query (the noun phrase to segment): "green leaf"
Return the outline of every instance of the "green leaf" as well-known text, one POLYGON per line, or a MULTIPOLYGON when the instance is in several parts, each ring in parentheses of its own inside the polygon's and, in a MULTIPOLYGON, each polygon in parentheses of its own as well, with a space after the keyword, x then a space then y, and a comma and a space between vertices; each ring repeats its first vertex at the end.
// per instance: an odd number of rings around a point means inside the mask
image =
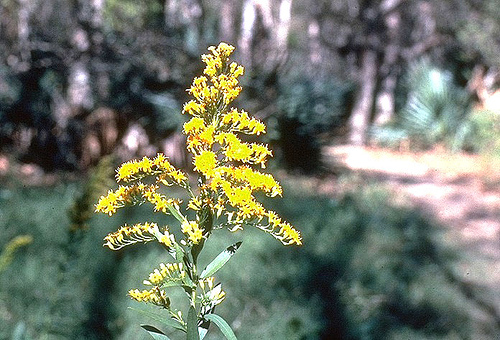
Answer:
POLYGON ((171 204, 167 204, 169 205, 166 205, 169 211, 178 221, 182 223, 185 219, 184 217, 175 206, 171 204))
POLYGON ((218 326, 218 327, 226 338, 226 339, 231 340, 237 340, 237 339, 233 331, 227 322, 220 316, 216 314, 206 314, 208 315, 204 315, 204 318, 208 320, 213 322, 214 324, 218 326))
POLYGON ((161 331, 156 328, 156 327, 149 325, 140 325, 143 329, 147 331, 155 340, 170 340, 170 338, 161 331))
POLYGON ((199 340, 199 336, 197 324, 198 322, 197 312, 193 306, 191 306, 188 313, 187 322, 187 340, 199 340))
POLYGON ((171 327, 175 328, 184 332, 186 332, 186 330, 176 321, 169 317, 165 318, 160 317, 157 313, 154 313, 146 310, 142 310, 130 307, 128 308, 139 313, 147 316, 154 320, 159 322, 169 327, 171 327))
POLYGON ((235 253, 240 246, 242 242, 237 242, 227 248, 222 252, 210 263, 207 266, 202 272, 200 278, 202 279, 211 276, 221 268, 235 253))

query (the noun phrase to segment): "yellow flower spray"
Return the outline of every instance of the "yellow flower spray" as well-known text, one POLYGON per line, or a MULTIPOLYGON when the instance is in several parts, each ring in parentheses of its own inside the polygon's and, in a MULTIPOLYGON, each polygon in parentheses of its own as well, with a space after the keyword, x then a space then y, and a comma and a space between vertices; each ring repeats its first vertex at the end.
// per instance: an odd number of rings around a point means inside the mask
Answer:
MULTIPOLYGON (((130 226, 126 225, 105 237, 105 245, 114 251, 133 243, 155 241, 162 244, 174 259, 174 263, 161 263, 143 283, 150 289, 129 291, 130 298, 160 306, 169 311, 171 325, 187 334, 187 339, 204 339, 211 321, 217 325, 228 339, 237 339, 229 326, 220 316, 213 313, 215 307, 224 300, 225 294, 212 275, 224 265, 240 246, 240 241, 220 253, 202 272, 197 267, 198 256, 214 229, 227 228, 232 231, 240 230, 245 226, 253 226, 267 232, 286 245, 302 245, 300 233, 273 211, 267 210, 256 199, 254 194, 260 191, 272 197, 282 195, 281 187, 271 174, 266 174, 254 169, 255 165, 265 169, 267 158, 273 155, 266 145, 241 141, 239 134, 258 135, 265 132, 266 126, 243 110, 238 110, 229 106, 241 91, 237 78, 244 74, 244 68, 229 59, 235 47, 221 42, 217 47, 209 47, 210 54, 201 56, 206 65, 203 76, 196 77, 188 91, 194 98, 184 105, 183 112, 192 117, 184 126, 183 133, 187 135, 187 149, 193 156, 194 171, 198 173, 197 187, 193 188, 186 174, 175 168, 162 153, 153 158, 146 157, 124 163, 117 170, 116 178, 118 183, 125 183, 101 198, 96 206, 96 211, 111 215, 124 206, 148 202, 152 204, 155 211, 170 214, 178 220, 183 237, 179 240, 175 238, 169 226, 159 226, 155 223, 146 223, 130 226), (166 290, 174 286, 182 287, 191 302, 187 317, 180 311, 172 308, 166 290), (186 190, 190 199, 184 206, 180 200, 166 197, 161 188, 175 184, 186 190)), ((142 326, 156 338, 169 339, 166 335, 152 326, 142 326)))

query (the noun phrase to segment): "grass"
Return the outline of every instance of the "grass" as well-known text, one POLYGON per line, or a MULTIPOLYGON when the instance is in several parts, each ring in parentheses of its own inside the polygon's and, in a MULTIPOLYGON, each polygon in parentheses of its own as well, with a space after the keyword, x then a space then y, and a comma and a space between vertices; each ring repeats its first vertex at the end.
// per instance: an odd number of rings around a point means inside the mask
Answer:
MULTIPOLYGON (((459 255, 445 247, 438 227, 414 209, 394 204, 387 192, 375 184, 363 183, 337 199, 305 193, 300 187, 285 188, 285 199, 266 202, 301 230, 304 237, 304 247, 284 247, 267 234, 251 229, 233 235, 221 230, 205 251, 207 261, 228 245, 242 239, 244 245, 217 276, 227 293, 227 299, 216 312, 229 320, 239 339, 458 339, 466 338, 491 339, 498 330, 494 318, 480 307, 451 273, 459 255)), ((0 339, 148 339, 148 335, 140 329, 139 323, 156 323, 128 308, 149 309, 125 297, 127 290, 141 287, 141 282, 158 263, 168 260, 162 250, 154 244, 134 246, 117 253, 102 247, 102 238, 122 223, 148 220, 147 211, 141 208, 121 213, 114 217, 95 216, 89 221, 90 229, 70 233, 70 223, 66 211, 82 189, 81 183, 67 183, 45 188, 4 187, 0 196, 0 250, 11 239, 20 234, 31 234, 34 242, 18 251, 12 263, 0 276, 0 339)), ((223 336, 214 328, 207 339, 219 339, 223 336)))

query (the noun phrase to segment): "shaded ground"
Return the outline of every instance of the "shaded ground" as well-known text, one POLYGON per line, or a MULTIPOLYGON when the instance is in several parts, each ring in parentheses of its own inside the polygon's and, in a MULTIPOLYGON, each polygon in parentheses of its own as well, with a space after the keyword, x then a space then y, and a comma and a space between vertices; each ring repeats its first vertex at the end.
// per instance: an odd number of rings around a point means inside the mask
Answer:
MULTIPOLYGON (((479 290, 479 298, 492 308, 496 316, 500 314, 500 161, 480 156, 464 155, 453 155, 440 151, 421 153, 400 153, 380 149, 345 146, 336 146, 325 149, 324 156, 329 164, 340 171, 348 169, 367 179, 373 179, 385 184, 404 202, 418 207, 446 228, 446 240, 451 246, 463 248, 462 256, 454 274, 466 283, 470 283, 477 287, 485 287, 484 291, 479 290)), ((335 190, 330 183, 324 190, 335 190)))

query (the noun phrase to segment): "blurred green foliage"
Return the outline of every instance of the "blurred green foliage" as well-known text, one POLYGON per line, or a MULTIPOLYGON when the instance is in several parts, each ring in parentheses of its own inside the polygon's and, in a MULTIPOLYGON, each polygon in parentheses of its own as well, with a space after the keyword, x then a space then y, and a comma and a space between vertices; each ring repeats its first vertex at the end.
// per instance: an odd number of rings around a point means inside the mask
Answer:
POLYGON ((292 168, 296 168, 310 172, 317 171, 321 162, 321 148, 326 140, 321 138, 322 134, 334 131, 342 125, 348 113, 349 102, 354 88, 352 83, 341 82, 332 77, 326 77, 297 74, 292 76, 285 77, 279 84, 277 102, 278 109, 277 120, 277 127, 282 155, 285 164, 292 168))
POLYGON ((496 157, 500 157, 500 115, 499 113, 486 110, 474 110, 470 118, 471 122, 471 128, 467 140, 468 146, 473 152, 496 157))
MULTIPOLYGON (((305 246, 285 250, 270 237, 250 228, 244 233, 227 234, 205 250, 209 259, 215 256, 219 249, 243 238, 243 243, 238 253, 220 273, 219 279, 224 282, 228 298, 216 311, 229 321, 240 339, 490 339, 499 331, 492 316, 485 313, 452 274, 455 263, 455 253, 444 247, 439 229, 415 210, 394 204, 386 191, 372 184, 362 183, 358 188, 338 199, 304 194, 301 188, 287 188, 288 195, 283 200, 266 202, 302 230, 305 246)), ((63 211, 70 206, 83 184, 70 183, 49 188, 3 188, 0 197, 0 227, 2 231, 1 248, 14 236, 23 233, 33 235, 34 242, 17 253, 12 263, 0 276, 0 338, 39 339, 149 339, 137 323, 153 321, 127 307, 146 308, 126 297, 127 289, 137 288, 137 278, 146 277, 152 267, 165 260, 161 249, 154 244, 143 247, 132 247, 126 252, 109 252, 101 246, 103 237, 124 221, 152 219, 141 207, 119 213, 113 218, 94 216, 90 222, 91 228, 84 232, 74 247, 69 247, 70 221, 63 211)), ((160 214, 153 216, 160 223, 166 223, 165 217, 160 214)), ((218 339, 222 335, 215 330, 210 339, 218 339)))
POLYGON ((91 172, 87 181, 82 190, 73 201, 73 203, 68 210, 68 214, 71 226, 70 227, 70 231, 75 232, 88 229, 88 221, 92 218, 95 211, 94 205, 100 196, 105 194, 108 189, 114 184, 114 171, 113 156, 106 156, 101 158, 95 168, 91 172))
POLYGON ((427 149, 439 144, 444 145, 453 150, 457 151, 465 148, 465 142, 470 130, 470 123, 469 118, 471 110, 471 100, 466 91, 455 84, 451 73, 440 69, 435 66, 426 58, 411 66, 405 78, 405 91, 407 95, 406 103, 393 122, 386 126, 372 128, 372 134, 376 142, 382 145, 393 146, 398 146, 403 142, 410 142, 410 146, 415 149, 427 149))
POLYGON ((127 31, 133 28, 137 29, 142 28, 149 28, 160 27, 163 19, 163 8, 160 1, 152 1, 145 4, 130 0, 123 0, 119 1, 115 0, 109 0, 105 2, 104 17, 104 22, 108 25, 107 29, 111 31, 120 32, 127 31))

